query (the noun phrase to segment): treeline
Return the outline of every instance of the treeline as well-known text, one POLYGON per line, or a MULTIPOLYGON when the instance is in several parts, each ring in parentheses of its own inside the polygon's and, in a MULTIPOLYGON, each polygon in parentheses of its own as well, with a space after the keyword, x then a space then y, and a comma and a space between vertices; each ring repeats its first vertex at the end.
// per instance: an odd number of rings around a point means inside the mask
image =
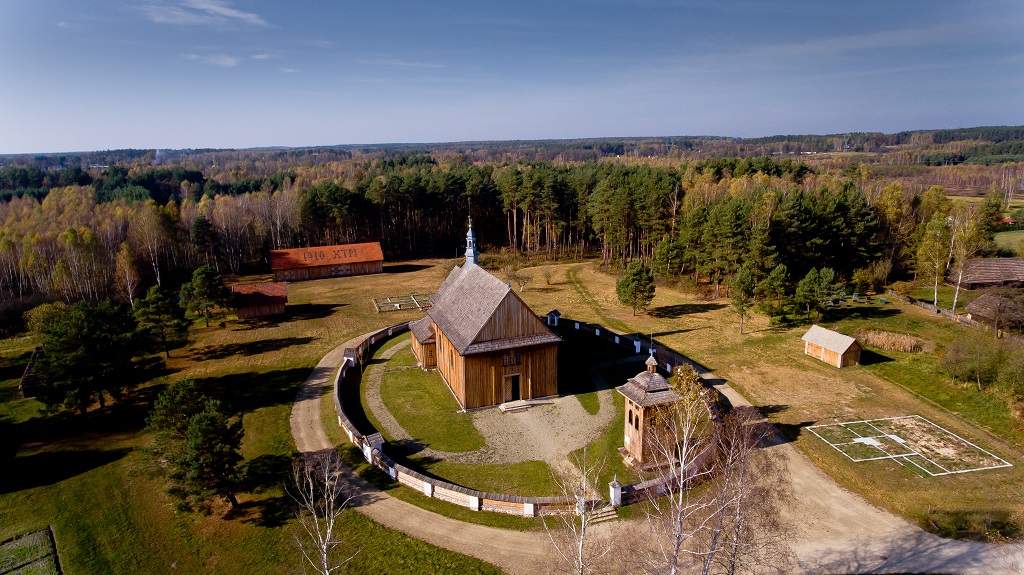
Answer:
POLYGON ((555 259, 599 254, 606 265, 619 266, 636 259, 652 263, 659 275, 687 277, 717 287, 746 263, 759 278, 781 263, 789 270, 791 286, 813 267, 829 267, 848 280, 857 269, 882 261, 897 275, 911 271, 925 193, 894 184, 878 189, 875 182, 862 180, 859 171, 821 173, 788 158, 714 158, 665 166, 636 162, 592 162, 560 164, 546 162, 470 163, 464 156, 416 156, 352 160, 289 168, 259 177, 242 168, 211 174, 189 167, 112 166, 84 184, 53 188, 42 200, 26 195, 0 203, 0 293, 7 302, 50 300, 98 302, 112 296, 129 303, 134 293, 154 284, 174 289, 198 267, 206 264, 225 274, 268 271, 270 249, 380 240, 388 260, 456 255, 461 251, 467 215, 472 214, 479 240, 486 250, 506 250, 511 257, 555 259))

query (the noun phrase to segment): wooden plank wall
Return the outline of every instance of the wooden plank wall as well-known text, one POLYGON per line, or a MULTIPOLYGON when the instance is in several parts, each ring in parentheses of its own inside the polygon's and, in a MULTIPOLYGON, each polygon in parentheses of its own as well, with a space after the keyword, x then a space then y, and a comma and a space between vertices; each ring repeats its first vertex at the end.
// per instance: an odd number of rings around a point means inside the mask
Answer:
POLYGON ((465 380, 464 375, 465 371, 464 358, 460 356, 452 344, 439 329, 435 335, 436 345, 437 368, 450 388, 464 408, 467 408, 466 399, 465 380))
POLYGON ((256 317, 260 317, 274 315, 280 315, 285 313, 285 303, 263 306, 253 306, 238 308, 237 315, 239 319, 248 319, 256 317))
POLYGON ((557 344, 546 345, 473 355, 465 357, 465 369, 463 405, 466 409, 494 405, 504 402, 504 382, 506 376, 520 374, 520 395, 524 400, 554 395, 558 394, 557 381, 557 344), (513 361, 510 365, 503 365, 503 357, 510 353, 513 357, 517 353, 521 356, 521 362, 517 364, 513 361))
POLYGON ((279 270, 274 271, 274 281, 296 281, 369 274, 382 272, 383 261, 363 262, 347 264, 316 266, 279 270))
POLYGON ((510 291, 496 309, 494 313, 481 330, 473 342, 481 342, 531 335, 551 333, 547 327, 514 292, 510 291))

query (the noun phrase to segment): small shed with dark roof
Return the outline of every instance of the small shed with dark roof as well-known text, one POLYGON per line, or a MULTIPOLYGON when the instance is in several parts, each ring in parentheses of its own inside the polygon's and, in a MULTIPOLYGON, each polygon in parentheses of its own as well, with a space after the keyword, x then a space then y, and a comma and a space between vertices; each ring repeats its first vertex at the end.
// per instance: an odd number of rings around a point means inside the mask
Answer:
POLYGON ((681 397, 661 374, 657 373, 658 362, 653 353, 645 362, 646 369, 615 389, 625 397, 624 445, 623 450, 627 462, 637 465, 642 465, 650 461, 652 457, 654 435, 657 431, 656 415, 661 408, 677 403, 681 397))
POLYGON ((271 266, 275 281, 295 281, 376 273, 381 273, 384 259, 379 242, 364 243, 275 250, 270 251, 271 266))
POLYGON ((822 327, 814 324, 804 335, 802 339, 805 343, 805 353, 836 367, 841 368, 859 364, 862 348, 861 344, 854 338, 822 327))
MULTIPOLYGON (((962 279, 960 281, 961 287, 968 289, 975 289, 989 287, 1024 287, 1024 258, 976 258, 968 260, 964 266, 962 279)), ((946 280, 956 285, 957 277, 951 276, 946 280)))
POLYGON ((1009 298, 994 294, 983 294, 965 307, 968 319, 989 324, 996 329, 1018 328, 1024 325, 1024 311, 1018 303, 1009 298))
POLYGON ((239 319, 243 319, 284 314, 287 301, 287 284, 283 282, 266 282, 232 286, 233 301, 236 308, 239 319))

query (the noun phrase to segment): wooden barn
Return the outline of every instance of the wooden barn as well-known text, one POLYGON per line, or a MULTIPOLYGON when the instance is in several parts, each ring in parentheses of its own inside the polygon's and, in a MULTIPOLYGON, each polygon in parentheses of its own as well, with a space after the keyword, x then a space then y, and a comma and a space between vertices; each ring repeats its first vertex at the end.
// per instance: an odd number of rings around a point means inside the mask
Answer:
POLYGON ((484 407, 522 399, 532 399, 557 395, 558 345, 560 341, 507 284, 476 265, 475 241, 471 226, 467 236, 467 256, 465 266, 455 267, 435 293, 427 317, 412 325, 413 347, 420 367, 436 367, 464 409, 484 407))
MULTIPOLYGON (((965 263, 961 285, 964 289, 974 289, 990 287, 1024 287, 1024 258, 978 258, 970 259, 965 263)), ((946 281, 955 285, 957 280, 956 276, 949 276, 946 281)))
POLYGON ((239 319, 247 319, 284 314, 287 301, 287 284, 283 282, 266 282, 232 286, 233 303, 236 308, 239 319))
POLYGON ((624 446, 622 451, 627 462, 632 465, 644 465, 656 458, 656 435, 659 431, 656 420, 659 410, 678 402, 681 398, 664 377, 657 373, 658 362, 652 354, 646 362, 646 371, 640 373, 615 389, 625 397, 624 446))
POLYGON ((841 368, 859 364, 862 348, 861 344, 856 339, 819 326, 814 324, 804 335, 802 339, 805 343, 805 353, 836 367, 841 368))
POLYGON ((1024 311, 1018 303, 1006 297, 994 294, 983 294, 965 307, 968 319, 993 326, 995 330, 1012 329, 1019 329, 1024 323, 1024 311))
POLYGON ((271 265, 275 281, 296 281, 377 273, 381 273, 384 260, 381 245, 377 242, 278 250, 272 250, 270 254, 271 265))

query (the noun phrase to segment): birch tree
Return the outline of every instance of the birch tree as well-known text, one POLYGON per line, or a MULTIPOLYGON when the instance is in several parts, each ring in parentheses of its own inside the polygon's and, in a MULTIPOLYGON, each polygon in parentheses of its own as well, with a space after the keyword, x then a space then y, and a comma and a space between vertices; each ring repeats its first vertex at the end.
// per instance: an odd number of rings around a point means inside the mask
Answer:
POLYGON ((964 272, 967 262, 976 255, 984 245, 973 210, 968 205, 961 203, 955 207, 950 216, 950 252, 953 265, 953 274, 956 280, 952 312, 955 316, 964 272))
POLYGON ((298 506, 297 518, 300 528, 294 539, 303 557, 303 567, 312 568, 318 575, 328 575, 341 572, 354 555, 343 557, 340 549, 342 530, 339 521, 351 498, 348 487, 341 474, 337 455, 332 449, 310 454, 305 454, 293 463, 293 485, 288 491, 298 506))
POLYGON ((604 466, 604 460, 588 461, 585 449, 581 457, 574 457, 571 465, 565 466, 565 470, 555 479, 560 494, 565 500, 573 502, 575 507, 573 512, 559 515, 558 520, 560 524, 557 528, 549 526, 548 522, 542 522, 560 560, 564 570, 575 575, 585 575, 597 572, 601 562, 612 549, 611 542, 604 538, 599 538, 591 531, 596 515, 596 508, 593 501, 595 494, 591 485, 596 483, 604 466))
POLYGON ((919 271, 926 273, 933 286, 933 305, 938 306, 938 286, 946 271, 949 264, 950 252, 950 232, 946 217, 942 213, 937 213, 928 223, 917 254, 919 271))

